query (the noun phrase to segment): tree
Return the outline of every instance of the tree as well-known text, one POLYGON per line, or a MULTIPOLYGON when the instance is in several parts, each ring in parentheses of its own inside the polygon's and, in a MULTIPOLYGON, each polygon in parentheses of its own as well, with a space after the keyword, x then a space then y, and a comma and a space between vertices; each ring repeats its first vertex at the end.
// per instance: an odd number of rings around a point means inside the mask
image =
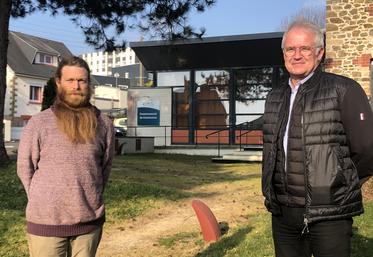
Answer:
POLYGON ((41 110, 44 110, 49 108, 54 102, 56 95, 56 89, 57 87, 54 78, 50 78, 47 83, 45 87, 44 86, 43 97, 42 106, 41 110))
POLYGON ((86 42, 98 49, 103 49, 107 51, 112 51, 116 49, 125 47, 125 42, 117 42, 116 38, 128 28, 137 28, 142 31, 153 37, 172 40, 193 37, 201 37, 204 33, 204 27, 197 33, 192 27, 187 24, 189 11, 195 10, 202 13, 208 7, 212 6, 216 0, 107 0, 103 1, 81 0, 0 0, 0 48, 0 165, 9 161, 4 144, 3 125, 5 96, 6 90, 6 75, 9 21, 11 16, 15 18, 22 18, 35 11, 48 11, 53 15, 64 14, 70 16, 71 20, 81 28, 85 36, 86 42), (108 31, 113 27, 116 35, 109 35, 108 31))

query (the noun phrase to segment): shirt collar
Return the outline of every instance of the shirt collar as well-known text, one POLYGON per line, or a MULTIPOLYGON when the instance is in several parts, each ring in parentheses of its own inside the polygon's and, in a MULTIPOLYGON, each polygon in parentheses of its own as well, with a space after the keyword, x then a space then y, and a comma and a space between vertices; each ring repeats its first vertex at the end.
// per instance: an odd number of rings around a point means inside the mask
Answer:
POLYGON ((306 77, 297 83, 296 84, 294 88, 292 86, 291 82, 291 78, 289 78, 288 84, 290 87, 292 91, 297 91, 299 89, 300 85, 304 84, 307 81, 313 76, 314 72, 311 73, 306 77))

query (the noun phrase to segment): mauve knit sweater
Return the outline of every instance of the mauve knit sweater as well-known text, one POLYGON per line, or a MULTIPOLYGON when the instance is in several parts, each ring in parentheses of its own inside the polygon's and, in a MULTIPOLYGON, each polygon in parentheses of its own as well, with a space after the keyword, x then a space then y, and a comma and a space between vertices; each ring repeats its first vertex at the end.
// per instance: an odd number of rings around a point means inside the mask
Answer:
POLYGON ((114 130, 111 120, 96 109, 98 120, 96 139, 93 143, 81 144, 73 144, 57 129, 56 117, 51 109, 47 109, 31 118, 23 130, 18 150, 17 173, 27 193, 28 201, 26 211, 27 229, 28 233, 41 236, 65 237, 88 233, 103 225, 105 218, 105 210, 103 200, 103 191, 109 176, 114 149, 114 130))

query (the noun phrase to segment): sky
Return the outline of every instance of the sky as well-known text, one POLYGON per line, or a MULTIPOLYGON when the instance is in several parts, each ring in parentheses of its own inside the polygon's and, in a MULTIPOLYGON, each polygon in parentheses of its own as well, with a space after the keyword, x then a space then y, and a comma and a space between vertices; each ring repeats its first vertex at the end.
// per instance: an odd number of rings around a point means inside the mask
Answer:
MULTIPOLYGON (((196 29, 203 27, 206 29, 205 37, 212 36, 219 36, 273 32, 281 30, 281 22, 285 19, 295 15, 303 8, 326 6, 326 0, 217 0, 216 4, 212 7, 207 9, 204 13, 198 13, 192 12, 189 16, 189 24, 196 29)), ((47 13, 38 12, 23 18, 10 20, 10 30, 16 31, 65 43, 72 53, 76 55, 95 51, 94 48, 85 43, 83 33, 67 16, 59 15, 54 17, 47 13)), ((126 42, 140 41, 140 33, 135 30, 131 30, 126 32, 121 36, 126 42)))

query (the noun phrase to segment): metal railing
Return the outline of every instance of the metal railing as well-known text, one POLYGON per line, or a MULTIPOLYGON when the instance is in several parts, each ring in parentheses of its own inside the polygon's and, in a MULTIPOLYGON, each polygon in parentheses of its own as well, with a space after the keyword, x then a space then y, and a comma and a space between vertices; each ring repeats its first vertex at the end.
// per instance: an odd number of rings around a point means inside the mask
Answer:
MULTIPOLYGON (((207 138, 213 135, 218 134, 218 143, 217 145, 218 157, 221 157, 220 152, 221 147, 220 138, 220 133, 224 131, 229 130, 229 131, 233 129, 236 131, 238 130, 235 128, 239 127, 239 134, 237 137, 235 134, 235 139, 239 139, 239 148, 241 152, 242 150, 242 137, 250 133, 255 130, 262 130, 260 129, 262 128, 257 125, 255 125, 250 122, 243 122, 243 123, 232 125, 229 126, 225 128, 210 133, 205 136, 207 138), (242 133, 242 131, 243 130, 246 132, 242 133)), ((247 140, 248 137, 246 136, 246 145, 248 145, 247 140)))
MULTIPOLYGON (((229 126, 219 129, 214 126, 204 126, 203 128, 195 127, 194 134, 194 140, 193 145, 197 146, 201 144, 204 145, 217 145, 218 156, 220 157, 221 147, 223 145, 229 144, 230 133, 227 135, 222 136, 222 132, 234 130, 234 145, 238 141, 240 152, 244 145, 248 145, 248 140, 251 138, 258 138, 262 135, 246 136, 251 132, 255 130, 262 130, 257 126, 253 125, 249 122, 244 122, 239 124, 229 126), (213 137, 217 137, 217 142, 203 142, 203 138, 207 139, 213 137), (214 130, 213 132, 206 134, 207 130, 214 130)), ((134 126, 128 125, 127 128, 127 136, 134 137, 154 137, 155 141, 155 146, 162 147, 166 147, 170 145, 190 145, 189 138, 189 131, 190 127, 185 126, 185 127, 166 125, 155 126, 151 125, 134 126), (185 134, 181 135, 173 134, 175 132, 184 130, 185 134), (185 139, 185 142, 180 142, 184 140, 177 140, 181 138, 185 139)))

